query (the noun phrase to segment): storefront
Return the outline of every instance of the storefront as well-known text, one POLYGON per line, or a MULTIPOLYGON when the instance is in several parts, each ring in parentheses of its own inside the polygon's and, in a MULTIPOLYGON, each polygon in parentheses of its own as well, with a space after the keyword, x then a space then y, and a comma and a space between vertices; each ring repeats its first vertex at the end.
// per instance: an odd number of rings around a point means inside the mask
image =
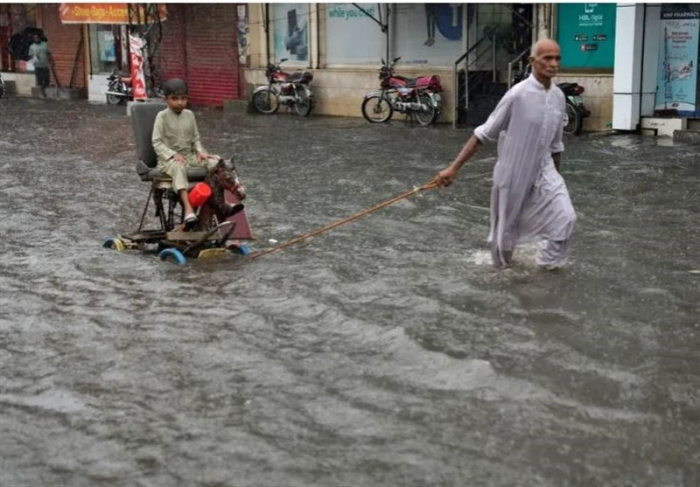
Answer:
POLYGON ((674 130, 681 130, 687 127, 688 120, 700 118, 700 77, 698 71, 698 57, 700 37, 700 5, 696 4, 618 4, 617 39, 615 47, 615 83, 613 129, 622 130, 648 129, 659 135, 672 135, 674 130))
POLYGON ((3 78, 7 83, 11 83, 14 92, 24 95, 31 93, 31 88, 34 84, 34 75, 33 66, 29 63, 28 48, 32 41, 32 35, 36 32, 42 32, 38 28, 38 10, 36 4, 25 4, 21 3, 11 4, 0 4, 0 69, 3 73, 3 78))
POLYGON ((86 41, 85 46, 87 57, 87 100, 102 103, 106 101, 105 93, 108 87, 108 77, 115 69, 128 73, 130 69, 128 40, 129 36, 128 28, 130 21, 129 10, 126 4, 81 4, 65 3, 60 5, 59 10, 61 21, 64 25, 77 24, 82 26, 86 41))

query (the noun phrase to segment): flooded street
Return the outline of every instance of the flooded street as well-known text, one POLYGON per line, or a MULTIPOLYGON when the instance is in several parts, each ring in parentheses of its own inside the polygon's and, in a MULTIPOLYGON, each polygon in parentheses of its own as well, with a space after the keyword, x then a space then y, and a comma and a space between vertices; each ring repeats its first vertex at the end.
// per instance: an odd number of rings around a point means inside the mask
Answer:
MULTIPOLYGON (((518 249, 512 269, 494 270, 487 245, 489 196, 496 147, 483 147, 451 188, 426 192, 310 240, 244 265, 240 256, 175 266, 148 255, 102 249, 103 238, 137 228, 150 185, 138 179, 132 129, 123 107, 12 98, 0 100, 0 192, 3 203, 0 252, 0 486, 282 486, 416 486, 697 486, 700 481, 700 156, 698 147, 630 135, 567 138, 561 166, 578 216, 570 265, 553 274, 536 269, 533 248, 518 249)), ((425 129, 400 122, 374 127, 359 119, 239 115, 197 110, 204 145, 210 152, 237 156, 239 174, 249 190, 245 210, 256 239, 250 247, 260 250, 325 225, 425 183, 454 158, 470 133, 443 125, 425 129)))

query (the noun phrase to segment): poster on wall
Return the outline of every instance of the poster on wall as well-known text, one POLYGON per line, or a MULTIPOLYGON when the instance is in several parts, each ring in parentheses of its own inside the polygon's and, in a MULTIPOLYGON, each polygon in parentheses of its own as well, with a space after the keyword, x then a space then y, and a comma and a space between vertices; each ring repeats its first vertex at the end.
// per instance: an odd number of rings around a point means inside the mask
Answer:
POLYGON ((562 51, 561 69, 614 69, 615 31, 617 4, 612 3, 562 3, 557 5, 558 11, 558 41, 562 51))
POLYGON ((308 61, 309 57, 309 4, 294 4, 286 3, 284 4, 273 4, 274 46, 275 57, 277 61, 286 58, 291 61, 308 61))
POLYGON ((247 9, 247 5, 237 5, 237 38, 238 44, 239 64, 247 67, 249 52, 249 43, 250 29, 248 24, 247 9))
POLYGON ((661 11, 661 29, 659 55, 659 64, 657 90, 655 104, 655 110, 695 111, 697 100, 698 46, 700 35, 700 12, 694 11, 661 11))
POLYGON ((395 22, 394 49, 395 56, 401 56, 401 64, 453 66, 454 62, 464 53, 463 38, 463 4, 439 3, 416 4, 396 4, 390 5, 395 22))
POLYGON ((100 61, 107 62, 116 62, 116 57, 115 38, 112 31, 100 31, 97 38, 98 44, 99 57, 100 61))
POLYGON ((379 4, 357 4, 361 9, 352 4, 346 3, 337 4, 326 4, 321 7, 326 9, 326 32, 327 60, 329 64, 379 65, 381 57, 386 57, 386 35, 382 32, 379 24, 374 19, 380 20, 379 4))

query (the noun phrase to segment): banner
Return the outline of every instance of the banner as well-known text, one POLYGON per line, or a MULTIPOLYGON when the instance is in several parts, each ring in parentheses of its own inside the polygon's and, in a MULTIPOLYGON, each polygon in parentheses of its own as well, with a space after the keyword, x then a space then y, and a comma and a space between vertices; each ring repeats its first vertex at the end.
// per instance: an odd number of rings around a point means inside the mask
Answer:
POLYGON ((562 69, 614 69, 615 35, 617 5, 613 3, 562 3, 557 5, 558 17, 558 43, 560 44, 562 57, 561 64, 562 69))
POLYGON ((130 43, 131 74, 132 84, 132 94, 134 100, 147 100, 147 93, 143 65, 144 61, 143 50, 145 46, 145 40, 138 36, 134 35, 129 35, 130 43))
MULTIPOLYGON (((386 57, 386 35, 382 32, 380 26, 371 18, 380 19, 379 4, 358 4, 364 11, 349 3, 328 3, 323 5, 326 11, 326 34, 327 56, 328 63, 364 65, 374 65, 379 66, 381 57, 386 57)), ((382 20, 387 21, 383 15, 382 20)))
MULTIPOLYGON (((132 22, 129 21, 128 3, 99 3, 95 4, 81 3, 62 3, 59 7, 59 15, 62 23, 67 24, 85 23, 92 24, 126 24, 142 22, 146 19, 146 12, 144 8, 144 4, 132 4, 132 22)), ((161 21, 167 18, 166 4, 158 4, 158 14, 161 21)))
POLYGON ((675 11, 662 12, 658 78, 655 106, 655 110, 663 110, 696 111, 696 97, 698 64, 698 47, 700 27, 700 12, 694 11, 675 11))

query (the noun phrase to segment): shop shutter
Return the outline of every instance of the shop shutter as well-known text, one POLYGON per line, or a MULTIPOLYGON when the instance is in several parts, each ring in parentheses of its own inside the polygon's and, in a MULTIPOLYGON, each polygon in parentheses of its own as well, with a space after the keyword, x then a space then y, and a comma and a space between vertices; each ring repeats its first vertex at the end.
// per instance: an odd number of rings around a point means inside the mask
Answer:
POLYGON ((240 99, 240 87, 236 30, 236 4, 208 4, 186 5, 186 42, 187 76, 190 100, 193 105, 222 106, 225 99, 240 99))

